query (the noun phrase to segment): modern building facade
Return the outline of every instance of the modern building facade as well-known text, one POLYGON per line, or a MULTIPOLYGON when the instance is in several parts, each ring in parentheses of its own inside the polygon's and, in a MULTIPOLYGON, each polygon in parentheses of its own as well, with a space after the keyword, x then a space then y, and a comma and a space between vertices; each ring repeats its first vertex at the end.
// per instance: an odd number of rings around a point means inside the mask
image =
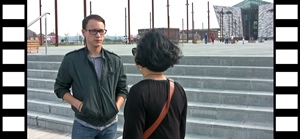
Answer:
POLYGON ((227 33, 228 35, 240 38, 244 36, 247 40, 251 39, 256 40, 259 38, 273 38, 273 4, 260 0, 245 0, 231 7, 222 6, 218 6, 214 5, 214 9, 220 27, 221 33, 223 36, 227 33))

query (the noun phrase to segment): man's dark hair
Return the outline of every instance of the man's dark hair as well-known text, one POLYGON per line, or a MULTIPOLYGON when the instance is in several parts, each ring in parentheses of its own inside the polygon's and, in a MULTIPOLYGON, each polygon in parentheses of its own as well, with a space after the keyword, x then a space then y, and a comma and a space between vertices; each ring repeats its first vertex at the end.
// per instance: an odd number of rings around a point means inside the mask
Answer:
POLYGON ((178 46, 171 42, 168 38, 161 34, 155 31, 148 31, 140 40, 137 46, 137 50, 135 58, 135 62, 143 67, 145 67, 152 71, 157 72, 161 72, 166 71, 169 67, 173 67, 173 65, 178 63, 180 58, 182 57, 182 53, 178 46))
POLYGON ((82 24, 82 29, 86 29, 87 24, 89 20, 93 19, 99 21, 99 22, 103 22, 103 23, 105 27, 105 21, 101 16, 93 14, 92 14, 88 16, 83 19, 82 24))

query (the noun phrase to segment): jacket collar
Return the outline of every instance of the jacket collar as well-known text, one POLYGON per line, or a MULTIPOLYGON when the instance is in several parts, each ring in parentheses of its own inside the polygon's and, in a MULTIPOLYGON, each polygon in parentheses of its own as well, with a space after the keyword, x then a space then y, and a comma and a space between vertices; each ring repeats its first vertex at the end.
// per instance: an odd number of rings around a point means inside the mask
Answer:
MULTIPOLYGON (((101 57, 105 60, 107 59, 106 56, 108 56, 104 53, 106 53, 106 50, 102 47, 101 53, 101 57)), ((88 49, 86 45, 85 44, 84 51, 85 49, 85 53, 90 60, 89 56, 90 57, 88 49)))

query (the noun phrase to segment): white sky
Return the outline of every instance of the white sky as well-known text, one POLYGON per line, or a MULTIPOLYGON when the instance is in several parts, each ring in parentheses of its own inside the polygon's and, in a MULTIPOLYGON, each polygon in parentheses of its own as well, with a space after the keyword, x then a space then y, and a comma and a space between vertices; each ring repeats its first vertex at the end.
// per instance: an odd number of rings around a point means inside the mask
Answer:
MULTIPOLYGON (((106 22, 107 35, 114 36, 114 35, 121 36, 125 35, 125 6, 128 18, 128 0, 90 0, 86 0, 86 14, 90 15, 90 1, 92 2, 92 14, 98 14, 104 18, 106 22)), ((81 33, 83 14, 83 0, 58 0, 58 36, 66 36, 63 34, 69 33, 69 36, 74 36, 81 33)), ((131 34, 135 35, 138 33, 138 29, 150 27, 150 12, 152 12, 152 0, 130 0, 130 21, 131 25, 130 28, 131 34)), ((208 0, 189 0, 189 29, 192 29, 192 1, 194 6, 194 27, 202 29, 202 23, 204 24, 204 28, 208 28, 207 9, 208 11, 208 0)), ((184 21, 184 29, 186 29, 186 0, 169 0, 170 27, 182 29, 182 18, 184 21)), ((164 27, 168 28, 167 19, 167 0, 154 0, 154 28, 164 27)), ((55 8, 54 4, 55 0, 42 0, 42 13, 47 12, 51 13, 47 17, 47 33, 55 31, 55 8)), ((232 6, 244 0, 209 0, 210 20, 210 28, 219 28, 213 7, 213 5, 224 6, 232 6)), ((27 0, 27 22, 28 24, 38 17, 39 17, 39 0, 27 0)), ((39 34, 40 29, 39 21, 27 28, 39 34)), ((45 18, 42 18, 42 33, 45 33, 45 18)), ((263 0, 265 1, 273 3, 273 0, 263 0)), ((127 35, 128 33, 128 27, 127 29, 127 35)))

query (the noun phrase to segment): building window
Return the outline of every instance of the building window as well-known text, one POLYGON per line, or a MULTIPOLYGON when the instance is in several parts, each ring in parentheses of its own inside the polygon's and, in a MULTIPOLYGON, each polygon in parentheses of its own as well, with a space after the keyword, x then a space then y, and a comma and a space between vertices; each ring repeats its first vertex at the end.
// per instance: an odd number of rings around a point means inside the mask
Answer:
POLYGON ((257 25, 258 23, 259 22, 255 21, 254 20, 253 29, 257 29, 257 25))

